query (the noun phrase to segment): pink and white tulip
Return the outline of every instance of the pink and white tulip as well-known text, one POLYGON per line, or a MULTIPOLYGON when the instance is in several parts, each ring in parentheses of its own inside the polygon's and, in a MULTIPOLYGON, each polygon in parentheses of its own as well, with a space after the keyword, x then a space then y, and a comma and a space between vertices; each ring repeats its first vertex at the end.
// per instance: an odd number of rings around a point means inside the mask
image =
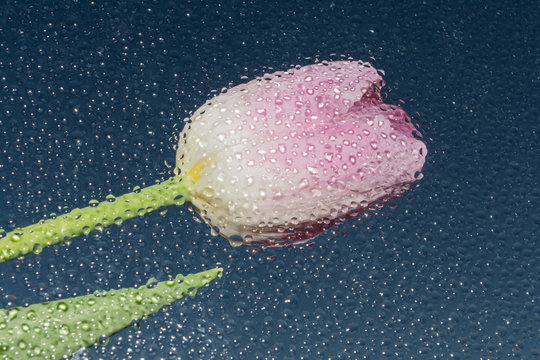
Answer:
POLYGON ((232 240, 241 239, 245 242, 273 241, 280 239, 299 241, 313 237, 325 228, 322 224, 355 211, 361 211, 375 202, 400 194, 418 178, 423 166, 427 150, 418 136, 412 136, 415 129, 406 113, 401 108, 383 103, 379 94, 383 83, 380 73, 368 63, 360 62, 338 61, 307 66, 283 72, 277 72, 234 87, 210 100, 195 112, 181 134, 176 158, 177 173, 192 178, 191 202, 211 225, 219 228, 219 232, 232 240))

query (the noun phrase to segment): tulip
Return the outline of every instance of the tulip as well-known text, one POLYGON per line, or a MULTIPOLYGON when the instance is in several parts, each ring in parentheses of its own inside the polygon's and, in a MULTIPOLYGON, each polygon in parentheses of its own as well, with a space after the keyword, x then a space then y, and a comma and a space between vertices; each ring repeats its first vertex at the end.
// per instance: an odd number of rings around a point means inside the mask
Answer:
POLYGON ((319 234, 338 220, 350 217, 402 193, 420 176, 427 150, 406 113, 399 107, 382 103, 380 92, 383 82, 379 72, 366 62, 337 61, 300 67, 284 72, 277 72, 234 87, 210 100, 194 113, 181 133, 176 159, 175 176, 161 183, 82 209, 75 209, 69 213, 12 231, 0 239, 0 263, 67 239, 172 205, 180 205, 187 201, 193 204, 204 220, 234 245, 254 242, 271 245, 305 241, 319 234))
POLYGON ((235 87, 210 100, 197 110, 181 134, 177 155, 177 174, 185 173, 195 182, 190 189, 192 203, 206 220, 234 243, 270 241, 280 239, 303 241, 317 235, 327 227, 323 225, 367 208, 376 201, 384 201, 403 192, 417 178, 423 166, 426 153, 425 144, 414 135, 415 129, 406 113, 399 107, 383 104, 379 91, 383 84, 380 74, 367 63, 340 61, 307 66, 283 72, 277 72, 235 87))

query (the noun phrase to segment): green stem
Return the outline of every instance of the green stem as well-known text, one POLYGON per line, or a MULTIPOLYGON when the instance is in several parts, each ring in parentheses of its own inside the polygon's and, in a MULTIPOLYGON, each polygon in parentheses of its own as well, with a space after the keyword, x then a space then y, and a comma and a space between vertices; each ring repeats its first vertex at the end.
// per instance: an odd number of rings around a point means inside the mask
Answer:
POLYGON ((87 234, 94 230, 103 228, 113 224, 120 224, 126 220, 173 205, 182 205, 185 201, 189 201, 189 192, 186 181, 176 176, 165 181, 142 189, 138 192, 128 193, 115 198, 111 196, 111 201, 104 201, 94 206, 83 208, 77 208, 68 213, 22 228, 17 228, 0 239, 0 263, 25 255, 31 252, 40 252, 43 248, 72 238, 83 234, 87 234))
POLYGON ((198 289, 222 274, 222 268, 215 268, 206 271, 185 276, 178 275, 173 279, 157 283, 150 281, 146 286, 107 291, 71 298, 7 309, 0 309, 0 359, 59 359, 80 349, 94 344, 104 336, 108 337, 127 327, 132 325, 187 295, 194 295, 198 289))

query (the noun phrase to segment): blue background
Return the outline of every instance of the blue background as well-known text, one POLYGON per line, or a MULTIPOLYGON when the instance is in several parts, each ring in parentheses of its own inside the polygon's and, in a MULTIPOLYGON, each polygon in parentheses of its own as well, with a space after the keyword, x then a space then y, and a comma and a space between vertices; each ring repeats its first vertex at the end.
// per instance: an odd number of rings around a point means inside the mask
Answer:
POLYGON ((206 225, 196 222, 187 207, 170 209, 165 215, 152 214, 44 251, 0 266, 0 306, 11 307, 144 283, 148 278, 200 271, 222 262, 225 276, 197 294, 112 337, 108 345, 89 348, 81 356, 90 359, 289 359, 450 359, 540 358, 540 213, 539 209, 540 143, 540 10, 537 2, 427 2, 305 1, 203 2, 175 1, 116 2, 60 1, 3 1, 0 7, 0 226, 7 230, 34 222, 49 214, 71 208, 171 176, 177 136, 189 114, 219 90, 272 71, 345 57, 370 61, 385 73, 387 103, 400 103, 419 125, 429 149, 423 178, 418 187, 365 221, 354 219, 313 241, 314 246, 255 251, 246 247, 231 248, 226 240, 211 236, 206 225))

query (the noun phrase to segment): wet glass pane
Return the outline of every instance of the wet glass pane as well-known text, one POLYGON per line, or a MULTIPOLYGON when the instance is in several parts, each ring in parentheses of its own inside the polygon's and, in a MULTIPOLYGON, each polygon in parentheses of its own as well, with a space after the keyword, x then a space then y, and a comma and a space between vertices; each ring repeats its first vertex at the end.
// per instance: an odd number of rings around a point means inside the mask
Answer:
MULTIPOLYGON (((93 199, 100 201, 173 177, 180 134, 190 116, 206 101, 232 87, 265 75, 327 61, 368 61, 383 76, 382 100, 406 110, 428 147, 422 177, 399 197, 386 198, 380 205, 337 224, 312 240, 284 247, 253 245, 234 246, 205 223, 192 205, 173 206, 111 226, 0 264, 0 308, 5 309, 123 288, 221 266, 223 277, 146 319, 74 355, 79 359, 499 359, 540 357, 540 277, 540 158, 540 11, 536 2, 472 4, 466 1, 440 2, 272 1, 233 2, 149 1, 90 2, 85 1, 10 1, 0 5, 0 227, 7 232, 88 204, 93 199)), ((61 328, 40 336, 54 337, 61 328)))

